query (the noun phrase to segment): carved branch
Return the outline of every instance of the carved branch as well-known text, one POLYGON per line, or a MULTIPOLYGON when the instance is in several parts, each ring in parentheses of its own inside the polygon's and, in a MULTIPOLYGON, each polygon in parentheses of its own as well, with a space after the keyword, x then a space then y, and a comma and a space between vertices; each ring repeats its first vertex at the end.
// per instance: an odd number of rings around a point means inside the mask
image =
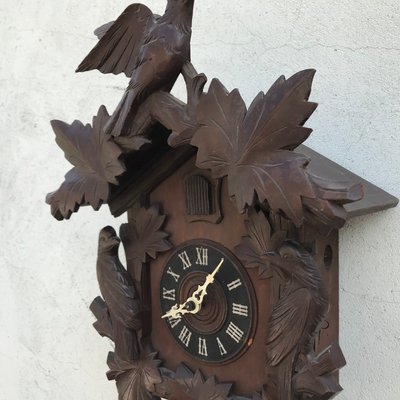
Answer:
POLYGON ((294 391, 298 394, 305 394, 310 396, 314 396, 322 400, 327 400, 332 398, 342 390, 342 389, 338 382, 338 376, 336 373, 339 369, 346 365, 346 361, 341 350, 339 345, 335 342, 323 352, 314 357, 310 357, 307 362, 299 372, 294 375, 293 380, 293 385, 294 391))
POLYGON ((93 325, 97 332, 103 337, 107 337, 113 341, 114 341, 113 329, 110 315, 106 304, 101 297, 96 297, 90 305, 90 309, 94 315, 98 319, 93 325))

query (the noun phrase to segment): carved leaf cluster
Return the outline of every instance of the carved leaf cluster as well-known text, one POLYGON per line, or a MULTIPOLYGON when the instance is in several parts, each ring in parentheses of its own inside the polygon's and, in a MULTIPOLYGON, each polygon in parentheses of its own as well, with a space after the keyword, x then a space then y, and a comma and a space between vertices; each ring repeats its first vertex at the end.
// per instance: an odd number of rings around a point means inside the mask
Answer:
POLYGON ((198 108, 198 120, 200 127, 194 136, 191 143, 198 148, 197 167, 211 170, 215 178, 228 177, 230 196, 235 199, 238 209, 243 212, 247 206, 253 205, 256 193, 261 202, 266 200, 274 211, 282 210, 298 227, 303 221, 302 197, 315 197, 312 184, 308 178, 306 170, 309 159, 303 155, 291 151, 308 138, 312 130, 302 126, 318 106, 308 101, 315 70, 305 70, 287 79, 280 77, 266 94, 261 92, 254 100, 248 110, 239 92, 235 90, 229 93, 217 79, 212 80, 208 93, 202 96, 198 108))
POLYGON ((52 127, 56 136, 56 141, 60 148, 64 151, 66 159, 75 166, 65 176, 65 180, 57 191, 48 194, 46 202, 51 205, 52 214, 57 220, 69 219, 72 213, 77 211, 81 205, 90 205, 96 210, 107 201, 110 193, 110 184, 118 184, 117 177, 125 172, 125 167, 120 158, 121 150, 113 141, 111 137, 103 133, 102 128, 109 118, 109 114, 104 106, 100 106, 97 116, 93 117, 93 127, 89 124, 85 125, 79 121, 75 121, 70 125, 60 121, 52 121, 52 127))
POLYGON ((109 380, 116 380, 120 400, 124 400, 153 399, 153 393, 155 389, 155 385, 160 383, 162 381, 158 367, 161 363, 161 361, 156 359, 156 354, 151 354, 137 361, 125 361, 117 357, 114 353, 110 353, 109 356, 108 363, 110 370, 107 374, 109 380))
POLYGON ((137 214, 135 221, 121 226, 120 233, 124 246, 127 259, 135 262, 133 263, 145 263, 148 256, 154 259, 156 258, 157 253, 168 251, 172 247, 171 243, 167 240, 169 234, 165 232, 161 229, 165 221, 165 216, 159 214, 158 208, 153 206, 148 209, 141 208, 137 214))
POLYGON ((237 255, 245 264, 246 268, 259 268, 259 274, 260 278, 265 279, 272 277, 271 258, 265 256, 265 253, 276 250, 283 242, 286 238, 287 234, 285 231, 278 230, 273 233, 271 226, 262 211, 257 212, 254 208, 250 208, 248 214, 248 219, 246 222, 248 236, 242 238, 241 244, 234 249, 237 255))
POLYGON ((200 371, 198 370, 193 374, 191 370, 184 365, 180 365, 177 371, 174 379, 167 379, 161 384, 157 386, 157 394, 170 400, 227 400, 232 384, 218 384, 214 376, 205 380, 200 371))

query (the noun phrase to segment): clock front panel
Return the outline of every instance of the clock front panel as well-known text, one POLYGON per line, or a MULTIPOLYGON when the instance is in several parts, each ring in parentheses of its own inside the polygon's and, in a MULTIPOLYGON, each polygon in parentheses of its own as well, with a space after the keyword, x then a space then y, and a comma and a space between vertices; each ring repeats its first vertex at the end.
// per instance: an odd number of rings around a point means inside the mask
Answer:
POLYGON ((254 298, 251 284, 245 272, 237 259, 226 249, 214 242, 203 240, 196 240, 181 245, 172 255, 165 266, 160 285, 160 302, 162 312, 171 334, 184 351, 194 358, 205 362, 216 363, 223 363, 243 353, 251 343, 252 328, 255 320, 254 298))
POLYGON ((221 194, 221 218, 199 220, 187 215, 187 194, 183 183, 188 176, 197 170, 192 159, 152 192, 149 204, 159 204, 167 218, 163 229, 170 234, 169 239, 175 248, 169 252, 161 254, 150 264, 151 325, 149 329, 152 344, 167 369, 175 370, 183 363, 194 371, 200 370, 205 377, 216 376, 219 382, 232 382, 235 394, 250 397, 265 384, 265 341, 270 311, 269 280, 259 280, 257 270, 246 270, 234 254, 234 249, 246 234, 245 217, 239 213, 228 195, 226 182, 222 181, 221 194), (204 284, 207 276, 213 273, 223 257, 224 262, 215 276, 215 283, 209 285, 202 309, 196 314, 187 314, 177 319, 163 318, 174 305, 182 305, 198 287, 204 284))

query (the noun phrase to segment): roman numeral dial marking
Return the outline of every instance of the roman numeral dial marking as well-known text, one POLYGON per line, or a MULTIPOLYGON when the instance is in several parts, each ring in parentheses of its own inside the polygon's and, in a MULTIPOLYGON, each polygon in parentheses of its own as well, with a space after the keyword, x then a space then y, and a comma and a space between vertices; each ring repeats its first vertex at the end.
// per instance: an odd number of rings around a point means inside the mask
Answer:
POLYGON ((163 290, 163 298, 167 300, 174 301, 176 300, 176 290, 174 289, 169 290, 164 287, 163 290))
POLYGON ((185 270, 191 267, 192 265, 191 261, 186 251, 182 252, 183 253, 178 254, 179 257, 182 262, 183 266, 183 270, 185 270))
POLYGON ((192 334, 186 326, 185 325, 180 333, 179 338, 183 344, 187 347, 189 347, 190 342, 192 334))
POLYGON ((245 317, 248 317, 249 313, 249 309, 248 306, 247 306, 240 304, 233 303, 232 308, 232 310, 233 314, 245 317))
POLYGON ((207 343, 206 339, 200 337, 199 340, 199 355, 205 356, 206 357, 208 356, 207 343))
POLYGON ((196 247, 197 258, 196 263, 198 265, 207 266, 208 264, 208 248, 200 247, 201 248, 196 247))
POLYGON ((231 291, 232 291, 237 288, 243 285, 242 284, 242 283, 240 279, 238 279, 228 284, 227 286, 230 292, 231 291))
POLYGON ((170 266, 167 271, 167 274, 173 277, 176 283, 178 283, 180 278, 180 275, 173 272, 172 268, 170 266))
POLYGON ((216 338, 220 353, 221 356, 224 356, 228 354, 224 346, 223 345, 223 344, 219 338, 218 336, 217 338, 216 338))
POLYGON ((233 323, 231 322, 228 327, 226 331, 227 334, 237 343, 239 343, 241 340, 244 334, 244 332, 233 323))
POLYGON ((180 324, 182 320, 180 319, 182 318, 177 318, 169 317, 168 320, 170 324, 171 328, 174 328, 180 324))

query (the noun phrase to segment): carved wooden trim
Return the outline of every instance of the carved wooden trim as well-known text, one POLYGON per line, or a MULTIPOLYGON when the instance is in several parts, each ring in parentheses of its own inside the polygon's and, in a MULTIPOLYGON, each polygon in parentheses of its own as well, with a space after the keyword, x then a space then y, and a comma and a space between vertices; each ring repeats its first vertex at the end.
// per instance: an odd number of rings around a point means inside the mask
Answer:
MULTIPOLYGON (((247 225, 248 236, 244 237, 241 244, 234 249, 247 268, 258 268, 260 279, 272 279, 272 288, 271 293, 273 308, 268 324, 269 335, 266 339, 267 367, 270 371, 269 382, 265 390, 267 400, 291 400, 302 394, 312 395, 319 399, 329 399, 341 391, 335 372, 346 364, 338 343, 334 343, 317 356, 314 351, 314 341, 325 319, 329 303, 328 294, 318 267, 311 254, 298 242, 289 238, 288 233, 279 228, 274 230, 263 211, 249 210, 247 225)), ((273 214, 271 219, 276 222, 273 214)))

